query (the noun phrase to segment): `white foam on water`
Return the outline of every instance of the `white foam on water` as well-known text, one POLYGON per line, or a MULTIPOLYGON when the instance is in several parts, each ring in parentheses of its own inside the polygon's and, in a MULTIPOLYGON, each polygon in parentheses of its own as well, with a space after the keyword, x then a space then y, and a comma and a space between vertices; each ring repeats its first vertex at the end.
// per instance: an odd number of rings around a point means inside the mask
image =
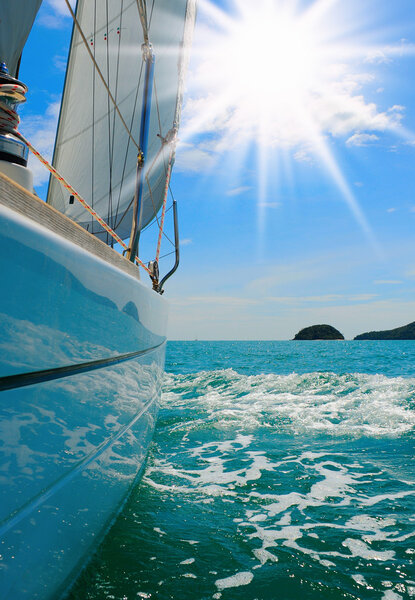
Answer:
POLYGON ((258 522, 267 520, 267 518, 268 518, 266 514, 254 514, 254 515, 249 517, 249 520, 252 522, 258 522))
POLYGON ((193 558, 189 558, 187 559, 186 559, 180 562, 180 564, 184 565, 191 564, 195 562, 195 559, 193 558))
POLYGON ((216 580, 215 584, 219 590, 238 587, 242 586, 247 585, 253 580, 253 574, 248 571, 244 572, 239 572, 232 576, 222 579, 216 580))
POLYGON ((189 375, 167 375, 163 405, 177 409, 202 409, 203 418, 193 420, 187 424, 191 429, 196 429, 209 419, 216 428, 233 429, 238 426, 245 435, 257 427, 278 425, 279 429, 296 435, 307 433, 322 433, 332 436, 398 437, 415 429, 415 411, 410 408, 407 398, 412 398, 415 384, 415 378, 387 377, 382 375, 318 373, 280 375, 276 374, 242 375, 231 369, 204 371, 189 375))
POLYGON ((351 576, 352 578, 357 584, 365 587, 371 589, 367 582, 363 576, 364 575, 357 574, 355 574, 351 576))
POLYGON ((402 596, 392 590, 387 590, 383 593, 382 600, 402 600, 402 596))
POLYGON ((360 557, 369 560, 374 560, 381 561, 392 560, 395 556, 395 551, 381 551, 371 550, 366 543, 361 540, 351 538, 347 538, 347 539, 343 541, 343 546, 347 547, 351 551, 352 556, 356 557, 360 557))
MULTIPOLYGON (((345 527, 348 528, 361 530, 378 533, 380 526, 381 528, 393 526, 396 524, 396 519, 391 518, 387 517, 386 518, 378 517, 374 518, 369 515, 365 514, 360 514, 352 516, 345 524, 345 527)), ((384 539, 383 537, 380 539, 384 539)))
POLYGON ((260 565, 257 565, 253 568, 258 568, 259 566, 263 566, 266 562, 270 561, 271 562, 278 562, 278 557, 273 554, 270 552, 262 548, 258 549, 254 549, 253 552, 254 556, 260 561, 260 565))
MULTIPOLYGON (((146 483, 162 492, 170 491, 175 493, 192 494, 196 492, 212 497, 225 496, 232 498, 237 496, 236 488, 243 487, 249 482, 259 480, 265 471, 271 472, 280 466, 281 462, 273 462, 267 458, 264 452, 254 451, 247 451, 247 447, 252 441, 252 436, 238 436, 234 439, 223 442, 214 442, 201 445, 189 450, 189 456, 197 461, 198 469, 184 469, 173 465, 175 454, 170 455, 170 461, 165 458, 161 459, 154 459, 153 463, 147 469, 144 479, 146 483), (237 469, 230 469, 229 465, 238 452, 242 453, 244 466, 237 469), (166 476, 170 481, 175 480, 174 484, 162 483, 152 478, 153 473, 166 476), (177 485, 176 480, 182 480, 189 485, 177 485)), ((207 500, 198 500, 204 502, 207 500)))
POLYGON ((379 541, 385 541, 390 540, 394 541, 403 539, 399 537, 399 531, 395 530, 393 531, 384 531, 384 528, 388 528, 396 525, 396 520, 391 518, 372 517, 366 514, 362 514, 354 516, 344 524, 345 529, 361 531, 367 532, 367 534, 363 536, 363 540, 368 542, 379 541))
POLYGON ((337 565, 333 562, 328 560, 323 559, 319 559, 320 564, 323 564, 321 565, 329 568, 334 567, 337 565))
POLYGON ((370 498, 365 499, 361 501, 361 504, 365 506, 372 506, 385 500, 394 500, 406 497, 406 496, 415 495, 415 490, 407 490, 409 491, 404 491, 393 494, 388 494, 376 495, 370 498))
MULTIPOLYGON (((174 414, 174 419, 161 420, 161 435, 168 434, 169 440, 148 466, 144 481, 155 489, 196 506, 198 511, 207 511, 210 519, 223 520, 227 548, 234 538, 239 550, 245 546, 248 563, 241 562, 239 568, 260 569, 266 564, 269 570, 283 556, 335 570, 345 564, 355 584, 369 590, 373 568, 383 570, 376 583, 389 578, 403 556, 408 556, 412 549, 399 548, 399 543, 415 535, 409 520, 403 530, 400 510, 387 511, 390 506, 410 505, 415 488, 407 473, 395 473, 385 452, 371 465, 372 448, 379 448, 379 442, 368 441, 368 454, 359 454, 360 442, 352 442, 355 453, 349 453, 343 439, 338 444, 335 438, 397 438, 415 429, 415 413, 413 406, 415 379, 393 378, 374 375, 336 375, 332 373, 244 376, 229 370, 170 377, 170 391, 164 395, 164 406, 174 414), (284 445, 285 455, 278 446, 281 433, 295 442, 284 445), (295 449, 302 447, 297 436, 305 436, 304 452, 295 449), (322 445, 310 443, 310 439, 323 439, 322 445)), ((253 577, 252 571, 242 571, 230 577, 216 580, 216 598, 220 598, 222 590, 250 583, 253 577)), ((379 594, 391 592, 384 600, 400 600, 400 589, 392 583, 390 589, 382 589, 379 594)), ((200 542, 205 542, 203 528, 200 542)), ((191 564, 188 558, 180 564, 191 564)))
POLYGON ((253 439, 253 435, 247 435, 237 434, 235 440, 228 440, 221 442, 211 442, 202 444, 195 448, 191 451, 190 455, 194 457, 200 456, 208 450, 219 451, 221 454, 230 453, 237 449, 243 449, 248 447, 252 443, 253 439))
POLYGON ((351 464, 346 456, 307 450, 296 456, 292 455, 277 461, 271 460, 265 453, 251 450, 255 436, 235 434, 227 439, 205 443, 188 443, 189 448, 181 453, 192 459, 184 462, 192 468, 184 468, 177 461, 175 453, 160 460, 156 459, 147 471, 146 481, 157 489, 175 494, 192 495, 192 502, 230 501, 244 507, 245 519, 238 516, 231 519, 240 537, 247 540, 260 539, 261 546, 251 551, 259 564, 253 568, 259 568, 269 561, 274 561, 279 546, 286 546, 299 553, 309 556, 325 567, 334 566, 332 559, 337 558, 383 561, 392 560, 396 552, 386 545, 412 537, 414 531, 401 536, 395 519, 374 517, 364 512, 356 512, 384 501, 395 501, 415 493, 409 490, 395 493, 369 496, 372 485, 376 490, 376 481, 382 482, 382 488, 389 474, 355 462, 351 464), (302 486, 301 491, 289 491, 285 493, 245 492, 244 488, 251 482, 260 480, 264 473, 274 473, 277 478, 283 473, 297 472, 301 472, 308 483, 302 486), (337 529, 337 548, 324 550, 308 547, 312 539, 324 540, 329 532, 337 529), (350 506, 353 501, 353 517, 328 522, 324 519, 325 507, 340 511, 350 506), (307 515, 317 508, 321 509, 322 520, 307 521, 307 515), (371 542, 384 542, 380 550, 371 548, 371 542), (298 524, 298 514, 305 518, 298 524), (168 483, 159 483, 160 478, 168 483))

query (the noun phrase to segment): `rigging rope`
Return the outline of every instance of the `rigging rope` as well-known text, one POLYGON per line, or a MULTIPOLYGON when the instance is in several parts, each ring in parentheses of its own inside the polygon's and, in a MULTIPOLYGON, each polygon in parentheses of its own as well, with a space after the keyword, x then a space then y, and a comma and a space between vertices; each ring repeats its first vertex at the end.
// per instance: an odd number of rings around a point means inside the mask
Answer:
POLYGON ((146 46, 147 45, 149 44, 148 27, 147 22, 147 13, 145 0, 136 0, 141 23, 143 31, 144 42, 146 46))
POLYGON ((167 169, 165 186, 164 193, 161 218, 159 229, 159 233, 156 254, 156 261, 159 261, 160 250, 162 237, 163 236, 164 222, 168 192, 173 160, 174 149, 172 148, 170 152, 170 155, 167 169))
MULTIPOLYGON (((123 241, 104 219, 97 214, 94 210, 63 177, 32 145, 17 129, 20 121, 18 115, 13 106, 1 101, 1 97, 14 96, 20 95, 24 102, 27 88, 17 84, 0 84, 0 130, 10 133, 19 138, 50 172, 80 203, 111 237, 116 240, 124 250, 128 250, 127 246, 123 241)), ((170 149, 168 163, 165 167, 165 185, 163 194, 162 211, 160 223, 156 215, 159 231, 155 262, 158 263, 160 256, 161 243, 163 235, 170 239, 164 232, 164 224, 168 192, 170 187, 171 172, 174 160, 176 136, 177 132, 175 127, 163 138, 161 134, 161 126, 157 94, 156 91, 156 102, 162 146, 159 153, 160 154, 164 145, 169 143, 170 149)), ((126 123, 104 77, 95 59, 95 46, 93 55, 75 14, 68 0, 65 0, 66 4, 82 40, 94 65, 94 77, 96 72, 100 78, 108 95, 108 102, 111 101, 115 109, 114 118, 117 113, 130 139, 139 151, 139 147, 126 123)), ((144 43, 149 47, 149 25, 147 17, 146 0, 136 0, 140 19, 143 31, 144 43)), ((158 277, 149 263, 149 269, 137 256, 135 261, 147 271, 154 282, 158 277)), ((110 161, 110 171, 112 166, 111 153, 111 143, 109 143, 110 161)), ((151 197, 151 189, 147 172, 146 178, 151 197)), ((153 1, 150 16, 151 22, 154 5, 153 1)), ((109 66, 107 45, 107 71, 109 66)), ((111 138, 111 129, 109 121, 109 138, 111 138)), ((118 63, 117 65, 117 85, 118 83, 118 63)), ((107 6, 107 21, 108 19, 108 4, 107 6)), ((158 154, 154 162, 158 159, 158 154)))
MULTIPOLYGON (((34 147, 17 129, 20 120, 16 111, 8 105, 0 100, 0 132, 9 133, 19 138, 50 172, 81 204, 99 223, 108 234, 119 243, 124 250, 128 249, 126 244, 96 212, 92 208, 64 178, 34 147)), ((0 84, 0 96, 10 96, 12 91, 14 95, 20 94, 24 98, 26 90, 22 85, 16 84, 0 84)), ((137 256, 136 259, 137 263, 142 267, 151 275, 151 271, 147 267, 137 256)))
POLYGON ((88 43, 80 25, 72 8, 68 0, 65 1, 72 17, 75 25, 78 30, 84 44, 99 76, 117 113, 119 116, 123 125, 126 130, 129 137, 139 151, 139 146, 132 135, 121 113, 117 104, 101 71, 91 51, 88 43))
MULTIPOLYGON (((109 235, 119 243, 124 250, 129 249, 125 243, 117 234, 92 208, 64 178, 31 144, 21 133, 13 130, 13 134, 20 138, 28 147, 29 149, 61 184, 64 186, 98 222, 109 235)), ((147 273, 151 274, 151 272, 143 262, 136 255, 136 261, 147 273)))

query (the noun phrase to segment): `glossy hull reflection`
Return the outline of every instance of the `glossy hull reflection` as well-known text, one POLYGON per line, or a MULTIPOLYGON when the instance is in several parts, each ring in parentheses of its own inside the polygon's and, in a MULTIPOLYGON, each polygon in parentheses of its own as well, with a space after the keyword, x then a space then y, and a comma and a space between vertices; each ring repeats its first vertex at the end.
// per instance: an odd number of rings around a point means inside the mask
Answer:
POLYGON ((0 411, 0 598, 54 598, 63 593, 117 513, 144 463, 155 424, 164 366, 166 302, 137 280, 10 210, 0 207, 1 255, 2 279, 7 282, 7 293, 0 298, 0 344, 2 351, 0 366, 0 385, 2 399, 0 411))

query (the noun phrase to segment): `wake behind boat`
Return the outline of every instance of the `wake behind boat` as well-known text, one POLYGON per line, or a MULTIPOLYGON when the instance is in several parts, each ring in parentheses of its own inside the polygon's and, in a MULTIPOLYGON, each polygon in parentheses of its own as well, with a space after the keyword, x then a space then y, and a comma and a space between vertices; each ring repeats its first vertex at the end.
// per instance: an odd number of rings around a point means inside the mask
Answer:
MULTIPOLYGON (((1 539, 0 598, 51 598, 65 593, 96 543, 110 525, 141 470, 154 427, 163 372, 167 315, 167 306, 161 295, 166 276, 159 282, 158 263, 166 203, 180 113, 188 51, 195 18, 194 0, 171 2, 155 0, 149 13, 145 2, 121 0, 114 2, 78 0, 53 162, 47 204, 34 195, 27 165, 27 148, 38 153, 19 132, 16 108, 24 99, 26 88, 17 76, 21 52, 41 2, 36 0, 1 1, 0 37, 0 201, 2 278, 5 286, 0 302, 1 385, 2 395, 0 434, 0 535, 1 539), (146 267, 138 257, 140 231, 162 211, 155 261, 146 267), (153 290, 141 282, 137 262, 151 275, 153 290), (125 247, 125 257, 113 247, 125 247)), ((176 265, 178 261, 178 238, 176 221, 176 265)))

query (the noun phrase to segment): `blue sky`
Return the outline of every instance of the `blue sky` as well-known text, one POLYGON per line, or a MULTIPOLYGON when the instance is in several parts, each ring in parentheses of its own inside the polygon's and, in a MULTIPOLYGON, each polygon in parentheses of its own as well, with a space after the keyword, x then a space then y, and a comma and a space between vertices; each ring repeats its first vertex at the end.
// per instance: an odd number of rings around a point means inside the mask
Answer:
MULTIPOLYGON (((238 0, 216 2, 200 0, 172 188, 180 210, 181 268, 166 286, 166 296, 171 302, 170 337, 174 339, 290 339, 300 328, 323 322, 337 327, 348 338, 367 330, 392 328, 415 320, 415 82, 415 6, 412 0, 367 0, 296 2, 259 0, 254 4, 238 0)), ((20 77, 29 85, 28 101, 22 112, 21 130, 47 155, 52 151, 71 25, 63 0, 45 0, 23 55, 20 77)), ((48 174, 33 164, 39 195, 44 194, 48 174)), ((156 235, 151 231, 142 251, 150 258, 156 235)), ((161 270, 169 269, 170 256, 161 263, 161 270)))

